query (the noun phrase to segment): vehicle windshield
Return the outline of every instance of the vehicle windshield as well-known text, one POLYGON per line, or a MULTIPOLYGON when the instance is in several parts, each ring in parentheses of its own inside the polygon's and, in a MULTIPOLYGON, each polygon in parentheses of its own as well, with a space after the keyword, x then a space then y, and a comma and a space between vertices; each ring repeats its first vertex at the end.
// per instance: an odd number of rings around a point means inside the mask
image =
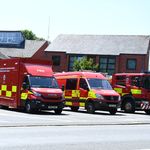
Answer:
POLYGON ((112 90, 112 88, 109 82, 105 79, 89 78, 88 81, 91 89, 99 89, 112 90))
POLYGON ((58 85, 56 79, 53 77, 42 77, 34 76, 30 76, 29 78, 30 82, 30 86, 36 88, 58 88, 58 85))

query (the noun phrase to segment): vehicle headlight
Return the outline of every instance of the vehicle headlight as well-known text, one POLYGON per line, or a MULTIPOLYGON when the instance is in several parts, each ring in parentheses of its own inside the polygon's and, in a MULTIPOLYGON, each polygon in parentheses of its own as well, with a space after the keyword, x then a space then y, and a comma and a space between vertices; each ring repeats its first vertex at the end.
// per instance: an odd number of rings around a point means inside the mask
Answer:
POLYGON ((96 98, 99 99, 105 100, 103 99, 105 98, 101 95, 100 94, 96 94, 96 98))
POLYGON ((65 100, 65 96, 63 92, 62 97, 62 99, 65 100))
POLYGON ((33 91, 32 91, 34 96, 39 96, 37 97, 41 96, 41 94, 37 92, 33 91))
POLYGON ((118 99, 118 101, 121 101, 121 96, 119 96, 118 99))

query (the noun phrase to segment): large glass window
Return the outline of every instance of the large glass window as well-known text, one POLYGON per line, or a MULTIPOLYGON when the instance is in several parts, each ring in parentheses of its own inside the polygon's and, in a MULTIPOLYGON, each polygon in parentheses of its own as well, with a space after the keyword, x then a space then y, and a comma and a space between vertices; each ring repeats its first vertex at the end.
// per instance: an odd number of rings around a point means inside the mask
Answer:
POLYGON ((99 64, 100 68, 100 72, 107 73, 111 75, 111 74, 115 73, 116 59, 115 57, 111 56, 105 56, 107 57, 104 56, 102 57, 100 57, 100 64, 99 62, 100 66, 99 64))
POLYGON ((0 47, 5 48, 24 48, 25 44, 25 40, 21 32, 19 31, 0 31, 0 47))
POLYGON ((60 66, 60 58, 62 57, 58 56, 52 56, 53 65, 56 66, 60 66))
POLYGON ((96 63, 96 56, 90 55, 87 56, 83 55, 73 55, 69 57, 69 66, 68 70, 71 71, 73 71, 73 65, 75 60, 80 60, 84 57, 87 57, 87 59, 93 59, 93 62, 96 63))
POLYGON ((77 56, 79 55, 74 55, 76 56, 70 56, 69 61, 69 69, 68 67, 69 71, 73 71, 73 65, 75 60, 79 60, 83 58, 83 56, 81 55, 77 56))
POLYGON ((136 59, 127 59, 127 69, 130 70, 136 70, 136 63, 137 63, 136 59))

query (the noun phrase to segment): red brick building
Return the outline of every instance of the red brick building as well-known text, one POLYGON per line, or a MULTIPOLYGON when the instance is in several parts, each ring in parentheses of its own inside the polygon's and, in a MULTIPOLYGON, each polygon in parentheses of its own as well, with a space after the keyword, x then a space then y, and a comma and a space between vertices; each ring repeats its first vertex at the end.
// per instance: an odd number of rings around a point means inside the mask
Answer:
POLYGON ((53 61, 53 70, 56 72, 67 71, 71 71, 73 67, 73 63, 76 58, 79 59, 85 56, 89 58, 93 58, 96 63, 99 64, 99 71, 102 72, 106 73, 111 74, 118 72, 141 72, 146 71, 148 70, 149 60, 149 48, 150 50, 149 43, 150 38, 149 36, 127 35, 60 35, 45 49, 44 59, 47 59, 53 61))
POLYGON ((114 35, 60 35, 49 45, 48 41, 25 40, 20 31, 0 31, 0 59, 14 57, 25 57, 39 59, 44 59, 49 60, 53 62, 53 70, 56 72, 67 71, 71 71, 73 68, 73 64, 75 59, 80 59, 85 56, 93 59, 95 63, 99 64, 99 71, 110 74, 117 72, 140 72, 147 71, 149 67, 149 48, 150 50, 149 44, 150 36, 114 35))

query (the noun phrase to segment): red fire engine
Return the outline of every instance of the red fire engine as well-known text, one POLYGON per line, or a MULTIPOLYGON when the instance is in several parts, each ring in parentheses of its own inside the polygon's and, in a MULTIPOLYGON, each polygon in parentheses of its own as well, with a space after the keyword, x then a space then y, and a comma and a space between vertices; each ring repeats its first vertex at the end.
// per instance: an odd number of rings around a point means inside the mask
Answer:
POLYGON ((97 110, 102 110, 111 112, 109 113, 111 114, 115 114, 117 111, 117 109, 120 97, 118 93, 114 91, 109 83, 103 75, 99 73, 87 72, 68 72, 64 73, 59 73, 55 74, 55 76, 57 80, 60 87, 64 86, 64 93, 66 102, 65 105, 69 107, 74 111, 76 111, 80 108, 78 107, 83 107, 90 113, 94 113, 96 109, 97 110))
POLYGON ((146 73, 117 73, 112 76, 112 85, 115 91, 117 91, 121 96, 121 109, 125 111, 126 112, 134 113, 137 110, 142 110, 146 112, 148 114, 150 114, 150 74, 146 73))
POLYGON ((54 110, 56 114, 60 114, 62 112, 64 100, 62 90, 58 88, 58 85, 56 80, 54 77, 53 72, 51 68, 51 63, 48 61, 34 60, 26 58, 12 58, 14 59, 10 59, 0 60, 0 105, 2 106, 14 108, 25 108, 28 113, 44 109, 54 110))

